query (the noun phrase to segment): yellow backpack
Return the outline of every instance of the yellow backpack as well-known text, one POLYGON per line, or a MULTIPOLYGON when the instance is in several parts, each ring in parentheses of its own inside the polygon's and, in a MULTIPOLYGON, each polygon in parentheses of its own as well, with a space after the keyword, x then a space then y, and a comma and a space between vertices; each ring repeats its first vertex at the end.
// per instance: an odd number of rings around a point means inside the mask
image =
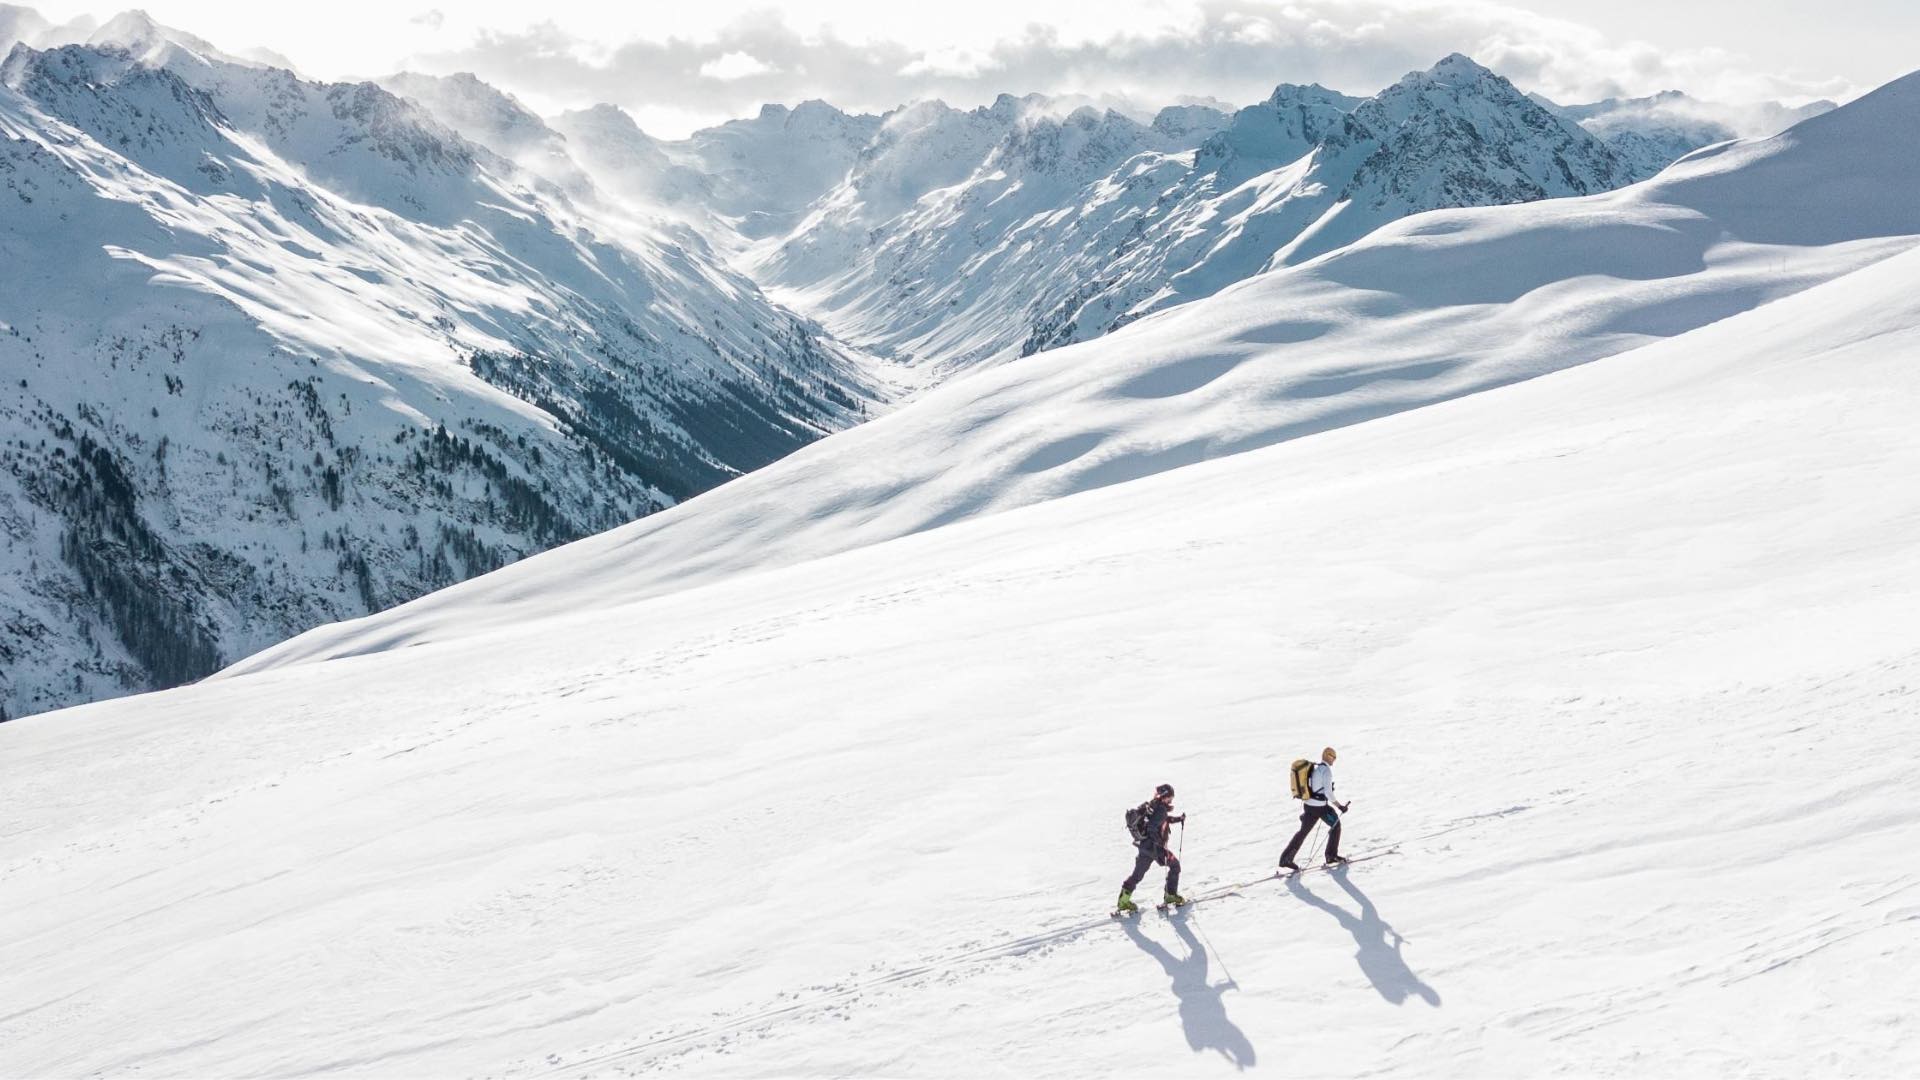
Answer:
POLYGON ((1290 790, 1293 798, 1303 800, 1311 798, 1310 779, 1313 763, 1307 759, 1299 759, 1292 763, 1290 774, 1290 790))

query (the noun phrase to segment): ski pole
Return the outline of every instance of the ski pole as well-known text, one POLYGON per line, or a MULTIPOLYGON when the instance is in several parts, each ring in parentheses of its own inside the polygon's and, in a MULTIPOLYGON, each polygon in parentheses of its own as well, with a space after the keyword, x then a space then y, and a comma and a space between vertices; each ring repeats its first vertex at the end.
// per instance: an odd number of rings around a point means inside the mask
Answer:
POLYGON ((1184 815, 1181 824, 1181 836, 1177 847, 1176 858, 1183 856, 1185 824, 1184 815))

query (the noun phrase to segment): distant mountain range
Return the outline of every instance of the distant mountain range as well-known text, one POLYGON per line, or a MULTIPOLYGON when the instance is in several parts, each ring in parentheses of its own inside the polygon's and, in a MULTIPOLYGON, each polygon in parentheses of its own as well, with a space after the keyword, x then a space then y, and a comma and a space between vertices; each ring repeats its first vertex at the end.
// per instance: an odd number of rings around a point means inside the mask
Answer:
POLYGON ((744 263, 755 277, 853 343, 947 368, 999 361, 1098 336, 1145 314, 1192 300, 1274 266, 1294 264, 1342 246, 1393 220, 1426 210, 1598 193, 1639 178, 1632 165, 1598 138, 1525 97, 1507 81, 1458 54, 1363 101, 1316 86, 1281 85, 1267 101, 1229 115, 1185 110, 1163 114, 1151 124, 1088 109, 1051 117, 1042 101, 1002 99, 992 107, 964 113, 935 104, 891 114, 848 173, 788 235, 751 251, 744 263))
POLYGON ((1676 159, 1700 147, 1740 137, 1771 136, 1803 120, 1835 109, 1835 103, 1823 99, 1798 107, 1788 107, 1775 102, 1738 106, 1700 101, 1676 90, 1651 96, 1628 99, 1610 99, 1585 105, 1559 106, 1538 95, 1528 95, 1551 112, 1580 124, 1628 160, 1641 178, 1655 174, 1676 159))
POLYGON ((362 84, 307 81, 272 54, 233 55, 137 13, 60 27, 22 7, 0 6, 0 256, 11 268, 0 295, 0 717, 192 680, 315 624, 350 619, 677 503, 887 408, 912 388, 1100 334, 1274 268, 1299 264, 1419 211, 1598 193, 1649 175, 1674 156, 1728 136, 1737 117, 1670 97, 1560 109, 1457 55, 1366 99, 1290 84, 1245 110, 1173 107, 1146 121, 1028 95, 965 111, 928 101, 872 117, 809 101, 664 142, 609 105, 544 119, 473 76, 400 75, 362 84))

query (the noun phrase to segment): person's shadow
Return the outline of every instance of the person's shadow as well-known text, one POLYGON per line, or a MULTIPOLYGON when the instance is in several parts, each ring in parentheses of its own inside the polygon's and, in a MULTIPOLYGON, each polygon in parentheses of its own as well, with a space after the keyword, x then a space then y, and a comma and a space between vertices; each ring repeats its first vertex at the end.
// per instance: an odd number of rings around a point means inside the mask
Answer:
POLYGON ((1353 937, 1358 947, 1356 957, 1360 968, 1384 999, 1396 1006, 1417 995, 1436 1008, 1441 1004, 1441 996, 1413 972, 1401 954, 1402 937, 1380 917, 1373 903, 1351 880, 1347 869, 1341 868, 1327 872, 1360 906, 1359 916, 1308 891, 1299 874, 1286 878, 1288 889, 1298 898, 1334 916, 1353 937))
POLYGON ((1188 950, 1185 959, 1176 958, 1169 950, 1142 933, 1135 918, 1124 919, 1121 924, 1134 944, 1158 961, 1172 981, 1172 990, 1179 1002, 1178 1008, 1187 1041, 1192 1051, 1215 1050, 1242 1071, 1256 1063, 1256 1053, 1248 1038, 1226 1015, 1222 996, 1227 989, 1239 989, 1234 981, 1209 982, 1209 955, 1187 924, 1187 916, 1182 912, 1169 919, 1188 950))

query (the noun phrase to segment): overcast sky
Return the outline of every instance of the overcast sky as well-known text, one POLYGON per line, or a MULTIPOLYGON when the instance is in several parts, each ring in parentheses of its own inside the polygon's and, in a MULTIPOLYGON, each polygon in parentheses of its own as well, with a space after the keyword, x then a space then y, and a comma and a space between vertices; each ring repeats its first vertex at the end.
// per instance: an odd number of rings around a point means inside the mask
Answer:
MULTIPOLYGON (((329 78, 383 74, 403 68, 437 73, 470 70, 545 113, 612 100, 663 137, 757 110, 759 103, 822 97, 844 108, 875 111, 925 96, 973 106, 1001 92, 1080 94, 1153 106, 1184 98, 1213 98, 1238 105, 1260 99, 1279 81, 1318 83, 1366 94, 1453 51, 1465 52, 1522 85, 1566 103, 1673 88, 1726 101, 1847 99, 1920 65, 1920 3, 1913 0, 1822 0, 1818 3, 1757 0, 1520 0, 1504 3, 1415 0, 1102 0, 975 0, 928 6, 889 0, 814 0, 771 7, 762 0, 645 1, 621 6, 598 0, 544 0, 536 4, 495 0, 331 0, 325 4, 144 0, 152 16, 236 52, 262 46, 290 58, 306 74, 329 78)), ((56 21, 116 11, 85 2, 29 4, 56 21)))

